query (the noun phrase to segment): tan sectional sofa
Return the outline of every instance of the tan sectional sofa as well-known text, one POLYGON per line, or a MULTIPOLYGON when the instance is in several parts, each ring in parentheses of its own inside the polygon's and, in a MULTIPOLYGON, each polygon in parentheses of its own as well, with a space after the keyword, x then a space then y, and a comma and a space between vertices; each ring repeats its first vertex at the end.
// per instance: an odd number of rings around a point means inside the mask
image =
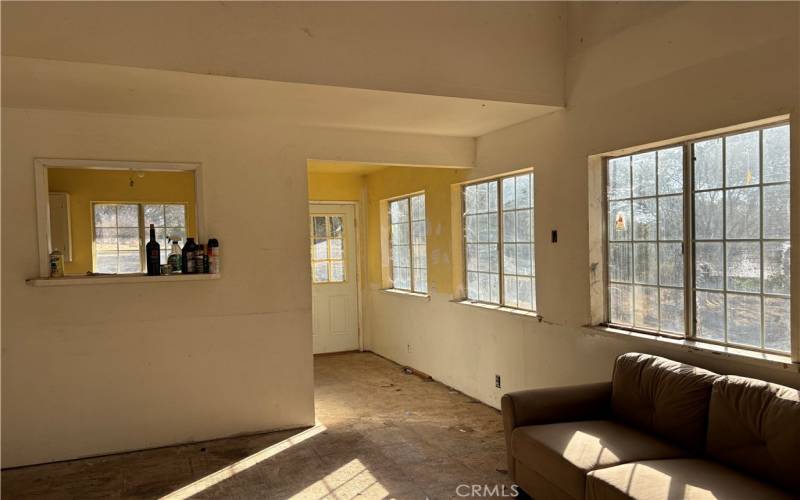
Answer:
POLYGON ((739 499, 748 500, 800 498, 800 397, 797 390, 749 378, 719 375, 706 370, 652 355, 629 353, 617 358, 611 382, 579 386, 522 391, 504 395, 502 402, 509 471, 516 483, 536 500, 567 499, 614 500, 621 499, 739 499))

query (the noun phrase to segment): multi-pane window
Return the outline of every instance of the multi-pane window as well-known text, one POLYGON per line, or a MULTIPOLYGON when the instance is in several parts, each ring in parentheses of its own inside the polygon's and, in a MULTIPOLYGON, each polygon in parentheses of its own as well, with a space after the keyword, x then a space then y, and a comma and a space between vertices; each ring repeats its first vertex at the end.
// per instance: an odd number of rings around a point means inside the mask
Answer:
POLYGON ((171 247, 172 240, 177 240, 182 247, 186 240, 186 220, 185 205, 179 204, 143 204, 143 211, 144 215, 143 236, 145 242, 149 241, 149 227, 151 223, 155 226, 156 236, 156 240, 159 244, 161 249, 161 262, 166 263, 171 247))
POLYGON ((312 215, 310 218, 312 279, 314 283, 340 283, 345 281, 344 219, 343 215, 312 215))
POLYGON ((425 197, 423 193, 389 201, 389 210, 390 239, 391 257, 392 283, 395 289, 424 293, 428 293, 427 271, 425 197))
POLYGON ((609 323, 758 349, 785 352, 790 350, 790 229, 789 181, 790 177, 789 125, 780 125, 701 140, 683 145, 609 160, 607 166, 608 229, 608 316, 609 323), (689 193, 688 205, 684 205, 683 192, 689 193), (692 215, 684 214, 684 206, 688 206, 692 215))
POLYGON ((149 239, 149 224, 153 223, 156 227, 157 242, 161 245, 161 261, 165 263, 170 249, 169 239, 177 239, 182 242, 186 239, 186 206, 181 204, 97 203, 92 204, 93 213, 93 228, 94 272, 116 274, 143 272, 144 248, 149 239))
POLYGON ((608 280, 609 318, 612 323, 680 334, 684 333, 683 183, 683 148, 681 146, 613 159, 608 162, 608 280))
POLYGON ((466 281, 467 298, 471 300, 534 311, 536 306, 534 251, 534 189, 532 172, 464 186, 464 213, 466 281))
POLYGON ((783 125, 694 143, 694 210, 696 335, 700 338, 779 351, 790 350, 790 209, 789 186, 790 172, 789 125, 783 125))

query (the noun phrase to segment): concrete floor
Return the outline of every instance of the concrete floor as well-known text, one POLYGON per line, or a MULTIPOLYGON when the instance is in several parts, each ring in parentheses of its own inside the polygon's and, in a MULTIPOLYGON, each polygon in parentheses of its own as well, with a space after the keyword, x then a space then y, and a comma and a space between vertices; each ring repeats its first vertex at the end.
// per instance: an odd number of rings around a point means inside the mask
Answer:
POLYGON ((316 414, 321 426, 305 431, 277 432, 94 458, 6 470, 1 473, 3 499, 54 498, 157 498, 175 492, 177 497, 240 499, 327 498, 390 498, 411 499, 459 498, 456 489, 460 484, 502 486, 509 492, 501 417, 499 412, 440 384, 403 373, 398 365, 370 353, 349 353, 315 358, 316 414), (177 491, 189 484, 190 490, 177 491), (290 446, 287 440, 300 441, 290 446))

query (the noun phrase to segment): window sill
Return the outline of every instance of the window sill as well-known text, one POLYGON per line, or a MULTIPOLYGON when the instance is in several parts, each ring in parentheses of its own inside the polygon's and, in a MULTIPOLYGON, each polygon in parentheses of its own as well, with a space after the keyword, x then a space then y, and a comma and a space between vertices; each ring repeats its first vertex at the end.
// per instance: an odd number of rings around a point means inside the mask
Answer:
POLYGON ((457 299, 450 301, 457 304, 493 311, 494 311, 525 317, 537 319, 541 321, 542 318, 534 311, 530 311, 502 306, 473 301, 465 299, 457 299))
POLYGON ((697 340, 676 338, 628 330, 606 326, 597 325, 583 327, 593 332, 615 337, 623 336, 641 341, 679 348, 684 348, 694 352, 728 358, 734 361, 780 369, 788 370, 800 373, 800 363, 794 363, 789 355, 766 353, 733 347, 704 342, 697 340))
POLYGON ((414 292, 396 289, 390 288, 382 289, 380 291, 387 294, 402 296, 417 298, 425 300, 430 302, 430 295, 428 294, 418 292, 414 292))
POLYGON ((90 275, 68 276, 60 278, 38 278, 25 280, 29 286, 42 287, 67 286, 100 285, 150 283, 158 282, 159 283, 172 282, 216 280, 221 278, 221 274, 177 274, 171 275, 149 276, 142 274, 133 274, 129 275, 90 275))

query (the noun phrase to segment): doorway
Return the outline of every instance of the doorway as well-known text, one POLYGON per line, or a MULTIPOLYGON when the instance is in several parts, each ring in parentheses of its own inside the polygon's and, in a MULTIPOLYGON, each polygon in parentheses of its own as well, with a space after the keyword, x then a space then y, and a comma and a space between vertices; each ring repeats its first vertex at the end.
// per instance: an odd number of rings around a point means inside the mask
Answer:
POLYGON ((311 247, 313 353, 318 354, 359 350, 358 253, 356 231, 356 207, 355 203, 309 202, 309 228, 311 247))

